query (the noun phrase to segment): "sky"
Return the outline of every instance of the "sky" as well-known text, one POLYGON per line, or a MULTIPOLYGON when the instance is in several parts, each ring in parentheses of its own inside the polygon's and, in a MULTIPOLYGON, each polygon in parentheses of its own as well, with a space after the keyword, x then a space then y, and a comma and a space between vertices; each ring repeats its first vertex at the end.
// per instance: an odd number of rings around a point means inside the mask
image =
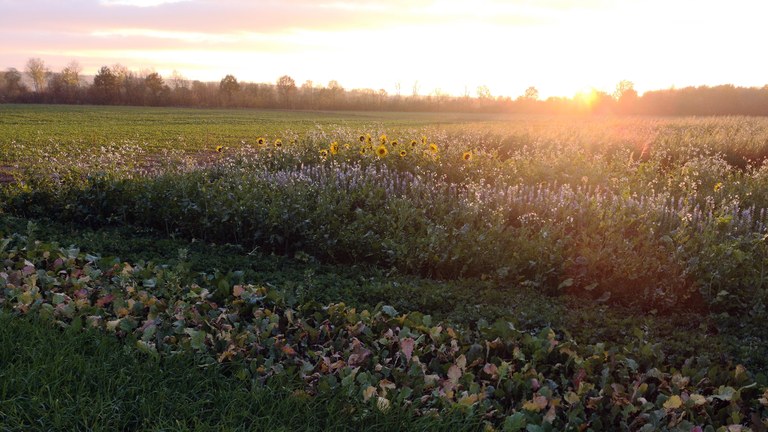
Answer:
POLYGON ((478 86, 486 86, 494 96, 519 96, 530 86, 536 87, 542 97, 569 96, 593 88, 611 93, 620 80, 631 80, 639 92, 674 87, 728 84, 762 87, 768 83, 768 58, 765 54, 765 43, 768 39, 768 5, 761 0, 505 0, 0 0, 0 69, 14 67, 22 71, 29 58, 40 58, 55 72, 76 60, 87 74, 94 74, 101 66, 119 63, 134 71, 155 70, 168 79, 174 70, 190 80, 218 81, 228 73, 245 82, 275 82, 281 75, 291 75, 299 86, 308 79, 321 86, 335 79, 345 88, 383 88, 391 94, 434 93, 475 96, 478 86))

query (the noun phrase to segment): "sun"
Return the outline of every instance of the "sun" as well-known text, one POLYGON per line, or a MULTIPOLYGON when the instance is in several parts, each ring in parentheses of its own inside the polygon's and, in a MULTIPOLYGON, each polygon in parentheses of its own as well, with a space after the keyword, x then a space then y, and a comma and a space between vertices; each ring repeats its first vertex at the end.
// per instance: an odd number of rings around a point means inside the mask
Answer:
POLYGON ((593 87, 586 87, 579 91, 574 95, 574 100, 581 105, 588 107, 591 107, 598 100, 599 96, 599 92, 593 87))

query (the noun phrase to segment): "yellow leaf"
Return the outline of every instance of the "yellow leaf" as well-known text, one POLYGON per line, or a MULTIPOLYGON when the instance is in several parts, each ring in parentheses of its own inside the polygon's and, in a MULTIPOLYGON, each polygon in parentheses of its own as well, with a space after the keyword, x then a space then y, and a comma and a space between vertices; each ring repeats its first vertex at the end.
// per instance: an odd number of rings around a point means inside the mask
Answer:
POLYGON ((378 397, 377 402, 377 407, 381 412, 386 413, 390 408, 390 401, 387 399, 382 397, 378 397))
POLYGON ((522 408, 529 411, 538 412, 547 407, 548 402, 546 396, 534 396, 533 400, 525 402, 522 408))
POLYGON ((472 395, 467 395, 462 397, 458 402, 461 405, 466 406, 470 406, 477 402, 478 398, 477 394, 470 394, 472 395))
POLYGON ((681 407, 682 405, 682 399, 677 395, 672 395, 662 406, 666 409, 677 409, 681 407))
POLYGON ((467 361, 466 358, 462 353, 456 360, 456 364, 463 372, 466 368, 467 361))
POLYGON ((579 402, 580 400, 579 396, 574 392, 570 391, 566 393, 564 397, 567 402, 572 405, 579 402))
POLYGON ((706 404, 707 401, 705 397, 699 394, 691 394, 690 396, 690 400, 692 400, 694 404, 694 405, 699 406, 706 404))
POLYGON ((366 389, 363 390, 363 398, 366 403, 376 392, 376 391, 375 387, 369 385, 366 389))

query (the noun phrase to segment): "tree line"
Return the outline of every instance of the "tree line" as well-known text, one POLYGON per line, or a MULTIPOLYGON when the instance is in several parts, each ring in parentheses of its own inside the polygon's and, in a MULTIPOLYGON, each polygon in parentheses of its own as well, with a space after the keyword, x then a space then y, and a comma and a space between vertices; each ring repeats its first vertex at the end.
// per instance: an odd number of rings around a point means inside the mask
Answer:
POLYGON ((577 95, 571 98, 553 97, 542 100, 536 87, 530 87, 519 97, 495 97, 487 86, 478 87, 475 95, 452 96, 436 90, 429 94, 419 94, 417 83, 409 95, 396 94, 390 94, 383 89, 346 89, 336 80, 322 86, 307 80, 299 86, 289 75, 280 76, 274 83, 253 83, 239 81, 234 75, 227 75, 218 82, 191 81, 177 72, 166 78, 154 71, 132 71, 120 64, 101 67, 91 81, 82 76, 82 68, 74 61, 57 72, 50 70, 40 58, 31 58, 22 72, 12 67, 0 72, 0 103, 104 104, 109 105, 262 108, 324 110, 436 111, 553 114, 595 113, 604 114, 681 115, 768 115, 768 85, 761 87, 737 87, 733 85, 705 86, 650 91, 638 96, 632 82, 625 80, 618 83, 612 93, 593 90, 590 94, 577 95))

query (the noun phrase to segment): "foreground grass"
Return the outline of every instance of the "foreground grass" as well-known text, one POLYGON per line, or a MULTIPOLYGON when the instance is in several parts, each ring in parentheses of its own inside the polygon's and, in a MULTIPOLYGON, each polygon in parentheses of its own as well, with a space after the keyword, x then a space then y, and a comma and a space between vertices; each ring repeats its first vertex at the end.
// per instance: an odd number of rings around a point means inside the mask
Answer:
POLYGON ((290 383, 271 382, 266 387, 252 384, 227 375, 226 370, 218 366, 201 367, 192 355, 178 355, 152 361, 131 350, 114 338, 95 331, 86 331, 73 327, 65 331, 53 328, 47 323, 0 314, 0 431, 61 430, 157 430, 236 431, 397 430, 473 430, 478 428, 471 418, 449 415, 440 419, 410 417, 404 413, 391 411, 387 414, 368 410, 340 395, 322 394, 314 398, 296 396, 290 383))

